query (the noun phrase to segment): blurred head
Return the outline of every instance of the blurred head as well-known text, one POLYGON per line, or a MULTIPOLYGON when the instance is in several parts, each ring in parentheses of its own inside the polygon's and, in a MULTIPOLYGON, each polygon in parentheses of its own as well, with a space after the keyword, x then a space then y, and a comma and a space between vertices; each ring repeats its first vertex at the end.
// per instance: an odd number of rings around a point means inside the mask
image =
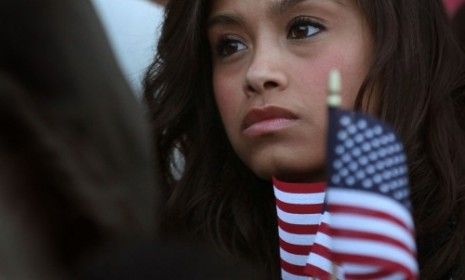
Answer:
POLYGON ((115 61, 104 33, 90 1, 42 1, 36 4, 26 0, 0 1, 0 17, 5 24, 0 26, 3 42, 0 49, 0 163, 2 170, 0 177, 0 224, 2 235, 0 242, 0 254, 2 261, 2 277, 9 279, 55 279, 53 273, 75 269, 91 256, 101 254, 140 239, 154 238, 156 196, 146 122, 141 110, 115 61))

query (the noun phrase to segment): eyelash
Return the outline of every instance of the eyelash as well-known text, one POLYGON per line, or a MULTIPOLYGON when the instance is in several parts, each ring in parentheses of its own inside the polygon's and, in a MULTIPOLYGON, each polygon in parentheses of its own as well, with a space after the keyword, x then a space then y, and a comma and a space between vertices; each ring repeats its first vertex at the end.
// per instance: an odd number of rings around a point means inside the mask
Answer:
POLYGON ((215 51, 218 56, 222 58, 225 58, 234 54, 247 48, 246 44, 240 39, 236 36, 228 35, 223 35, 216 46, 215 51), (236 44, 236 48, 238 43, 244 47, 238 50, 234 50, 230 52, 229 53, 227 49, 225 49, 232 46, 232 44, 236 44))
MULTIPOLYGON (((290 23, 288 29, 288 33, 287 38, 291 40, 300 40, 307 39, 314 36, 318 34, 326 29, 323 25, 317 22, 313 19, 309 17, 301 16, 300 17, 294 18, 290 23), (299 37, 294 34, 291 33, 297 31, 292 29, 303 26, 305 25, 308 27, 309 26, 317 31, 309 35, 306 34, 306 35, 299 37)), ((303 31, 301 30, 296 30, 299 31, 303 31)))
MULTIPOLYGON (((316 35, 325 30, 324 26, 313 19, 308 17, 301 16, 293 19, 289 24, 287 30, 288 30, 287 37, 290 40, 302 40, 307 39, 316 35), (314 33, 310 34, 297 34, 296 32, 303 31, 301 30, 296 30, 293 28, 298 28, 304 26, 317 29, 314 33)), ((243 41, 243 40, 234 35, 223 35, 220 39, 215 48, 215 52, 218 57, 222 58, 226 58, 235 54, 243 50, 247 49, 247 45, 243 41), (226 49, 231 47, 234 49, 226 49)), ((308 30, 303 30, 305 31, 308 33, 308 30)))

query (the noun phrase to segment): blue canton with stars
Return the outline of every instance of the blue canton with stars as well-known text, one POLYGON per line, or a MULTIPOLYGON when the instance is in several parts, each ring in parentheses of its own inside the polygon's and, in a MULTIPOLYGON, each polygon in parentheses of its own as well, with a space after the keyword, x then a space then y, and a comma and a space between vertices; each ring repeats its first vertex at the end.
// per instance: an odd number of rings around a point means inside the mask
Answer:
POLYGON ((361 113, 344 111, 336 108, 330 108, 330 115, 328 145, 328 166, 330 187, 336 187, 368 191, 387 196, 403 204, 406 208, 410 209, 408 174, 406 159, 401 142, 390 127, 371 117, 361 113))

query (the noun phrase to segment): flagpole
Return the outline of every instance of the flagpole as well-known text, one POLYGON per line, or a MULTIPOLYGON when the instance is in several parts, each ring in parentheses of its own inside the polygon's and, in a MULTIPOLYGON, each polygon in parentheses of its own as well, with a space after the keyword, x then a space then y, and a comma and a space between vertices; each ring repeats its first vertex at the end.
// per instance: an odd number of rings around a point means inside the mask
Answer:
MULTIPOLYGON (((342 102, 341 95, 342 88, 341 75, 339 70, 334 69, 329 72, 328 82, 327 86, 328 90, 327 104, 331 110, 331 108, 339 108, 342 102)), ((337 280, 337 267, 335 263, 332 263, 331 268, 331 274, 329 280, 337 280)))
POLYGON ((330 71, 328 79, 328 92, 327 103, 329 107, 338 108, 340 107, 342 102, 341 95, 342 86, 340 70, 334 69, 330 71))
POLYGON ((342 89, 340 72, 333 70, 328 74, 327 89, 328 123, 327 127, 327 148, 326 159, 328 183, 326 187, 324 208, 326 216, 325 240, 317 234, 322 231, 317 232, 314 243, 322 245, 328 250, 323 254, 317 251, 313 252, 314 257, 310 254, 307 265, 318 278, 327 280, 344 279, 347 272, 356 278, 367 278, 376 274, 380 277, 410 279, 418 279, 418 265, 415 256, 416 250, 414 234, 414 225, 409 198, 408 167, 403 145, 393 129, 381 121, 360 112, 352 112, 339 107, 343 105, 341 95, 342 89), (392 220, 402 222, 402 228, 393 227, 392 220), (369 229, 358 225, 372 223, 378 225, 369 229))

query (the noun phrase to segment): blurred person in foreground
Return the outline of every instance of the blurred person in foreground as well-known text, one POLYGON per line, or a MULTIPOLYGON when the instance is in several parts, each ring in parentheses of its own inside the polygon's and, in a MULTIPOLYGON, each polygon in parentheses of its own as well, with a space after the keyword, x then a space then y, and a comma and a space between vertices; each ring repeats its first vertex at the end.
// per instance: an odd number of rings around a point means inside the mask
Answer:
POLYGON ((225 262, 204 252, 205 248, 182 243, 162 244, 156 241, 158 198, 145 117, 116 64, 101 26, 89 1, 43 1, 9 0, 0 2, 0 34, 3 42, 0 51, 0 279, 73 279, 78 277, 82 279, 214 279, 244 279, 225 262))
POLYGON ((71 271, 87 258, 107 248, 117 249, 137 240, 154 236, 156 195, 144 119, 138 104, 129 93, 129 89, 115 63, 100 25, 88 1, 1 1, 0 10, 2 44, 0 48, 0 165, 0 229, 2 233, 0 241, 0 277, 6 279, 45 279, 62 278, 65 271, 71 271))

